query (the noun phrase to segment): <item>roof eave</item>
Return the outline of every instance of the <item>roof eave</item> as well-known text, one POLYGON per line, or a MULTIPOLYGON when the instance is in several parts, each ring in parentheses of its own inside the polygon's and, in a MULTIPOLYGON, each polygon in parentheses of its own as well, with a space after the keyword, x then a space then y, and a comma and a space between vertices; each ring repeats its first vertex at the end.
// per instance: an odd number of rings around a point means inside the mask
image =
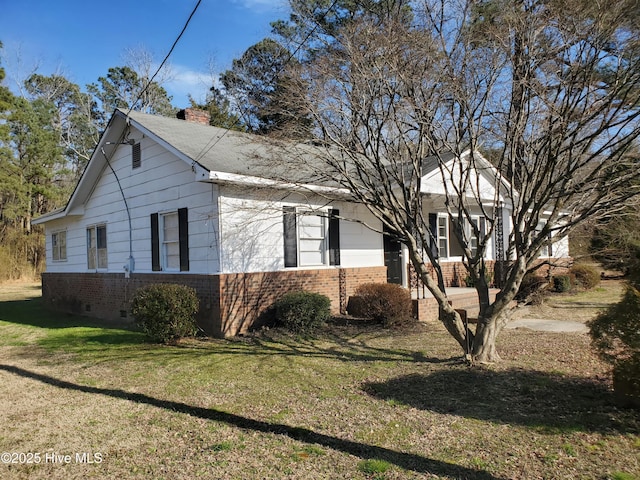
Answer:
POLYGON ((246 186, 257 188, 272 188, 282 190, 287 190, 301 192, 311 192, 326 195, 345 197, 350 197, 351 193, 348 189, 337 187, 308 184, 302 184, 287 182, 260 177, 235 174, 231 173, 215 171, 210 171, 207 179, 202 178, 203 173, 197 173, 197 178, 201 181, 213 183, 246 186))

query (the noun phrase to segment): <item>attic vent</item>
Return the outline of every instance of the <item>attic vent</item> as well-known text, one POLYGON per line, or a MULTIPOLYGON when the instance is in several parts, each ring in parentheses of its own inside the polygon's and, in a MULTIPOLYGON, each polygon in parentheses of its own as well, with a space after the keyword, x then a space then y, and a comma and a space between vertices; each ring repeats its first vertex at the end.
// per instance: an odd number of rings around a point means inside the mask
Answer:
POLYGON ((141 165, 141 148, 140 143, 136 143, 132 145, 132 168, 139 168, 141 165))

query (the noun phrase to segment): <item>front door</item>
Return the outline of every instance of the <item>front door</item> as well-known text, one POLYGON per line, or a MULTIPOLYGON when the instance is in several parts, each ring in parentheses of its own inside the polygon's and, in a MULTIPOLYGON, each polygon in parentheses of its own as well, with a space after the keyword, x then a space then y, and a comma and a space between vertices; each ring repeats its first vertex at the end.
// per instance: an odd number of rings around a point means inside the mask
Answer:
POLYGON ((387 268, 387 279, 388 283, 393 283, 402 285, 402 271, 403 267, 402 262, 402 247, 400 242, 395 239, 385 231, 383 236, 384 240, 384 253, 385 265, 387 268))

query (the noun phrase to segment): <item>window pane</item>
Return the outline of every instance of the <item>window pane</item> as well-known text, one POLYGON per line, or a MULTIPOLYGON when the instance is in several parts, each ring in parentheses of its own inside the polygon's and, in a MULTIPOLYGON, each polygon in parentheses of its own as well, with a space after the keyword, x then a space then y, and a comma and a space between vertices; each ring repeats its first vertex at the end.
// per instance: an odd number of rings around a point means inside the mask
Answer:
POLYGON ((171 269, 179 269, 180 265, 179 244, 174 242, 170 243, 165 243, 165 250, 166 268, 171 269))
POLYGON ((105 248, 100 248, 97 250, 98 258, 98 263, 97 267, 100 268, 107 268, 107 249, 105 248))
POLYGON ((87 263, 88 269, 96 269, 96 245, 95 232, 94 228, 88 228, 87 231, 87 263))
POLYGON ((308 251, 321 252, 324 244, 324 240, 314 239, 300 239, 300 251, 308 251))
POLYGON ((58 234, 52 234, 52 256, 53 260, 58 260, 60 259, 59 252, 58 238, 58 234))
POLYGON ((442 239, 439 239, 438 243, 439 247, 438 252, 439 257, 446 258, 448 257, 448 242, 446 238, 442 239))
POLYGON ((167 214, 163 216, 164 226, 163 237, 165 242, 178 241, 179 237, 179 221, 177 212, 171 214, 167 214))
POLYGON ((322 252, 308 252, 300 251, 300 261, 301 265, 305 266, 316 265, 320 265, 324 264, 323 258, 322 256, 322 252))
POLYGON ((302 215, 300 221, 300 238, 324 238, 325 234, 324 218, 317 215, 313 215, 309 214, 307 215, 302 215))
POLYGON ((97 233, 97 247, 101 249, 107 249, 107 245, 106 226, 102 225, 104 226, 100 226, 96 227, 97 233))

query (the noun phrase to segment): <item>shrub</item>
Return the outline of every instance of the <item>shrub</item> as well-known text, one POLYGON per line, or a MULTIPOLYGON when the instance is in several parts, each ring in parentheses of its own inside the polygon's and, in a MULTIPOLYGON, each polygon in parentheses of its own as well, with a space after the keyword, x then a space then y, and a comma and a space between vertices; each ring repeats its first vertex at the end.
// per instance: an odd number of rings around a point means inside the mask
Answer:
MULTIPOLYGON (((471 288, 475 287, 475 283, 471 275, 467 275, 464 280, 465 286, 471 288)), ((487 285, 491 286, 493 281, 493 272, 487 272, 484 277, 487 284, 487 285)))
POLYGON ((539 275, 532 273, 527 273, 524 277, 515 298, 518 302, 529 304, 538 305, 542 304, 548 285, 547 279, 539 275))
POLYGON ((412 305, 410 292, 406 289, 399 285, 390 283, 367 283, 359 286, 355 291, 355 295, 358 299, 353 314, 359 316, 369 318, 382 323, 385 327, 394 326, 398 326, 413 321, 412 314, 412 305))
POLYGON ((552 278, 553 283, 553 287, 554 291, 560 293, 569 292, 572 287, 572 279, 570 275, 557 275, 552 278))
POLYGON ((194 289, 183 285, 171 284, 153 284, 141 288, 136 291, 132 303, 132 313, 136 322, 151 339, 164 343, 171 343, 183 337, 196 335, 197 331, 197 324, 195 319, 199 306, 199 302, 194 289))
POLYGON ((275 316, 277 325, 281 326, 294 333, 310 333, 317 329, 330 318, 330 300, 327 296, 316 293, 303 291, 287 293, 275 303, 275 316))
POLYGON ((640 407, 640 291, 635 285, 629 284, 623 297, 619 303, 613 305, 588 323, 592 343, 602 358, 613 366, 614 382, 614 388, 623 401, 640 407))
POLYGON ((572 266, 570 270, 570 274, 574 276, 577 284, 583 288, 588 290, 596 287, 600 282, 600 275, 597 269, 596 270, 593 266, 577 264, 572 266))

